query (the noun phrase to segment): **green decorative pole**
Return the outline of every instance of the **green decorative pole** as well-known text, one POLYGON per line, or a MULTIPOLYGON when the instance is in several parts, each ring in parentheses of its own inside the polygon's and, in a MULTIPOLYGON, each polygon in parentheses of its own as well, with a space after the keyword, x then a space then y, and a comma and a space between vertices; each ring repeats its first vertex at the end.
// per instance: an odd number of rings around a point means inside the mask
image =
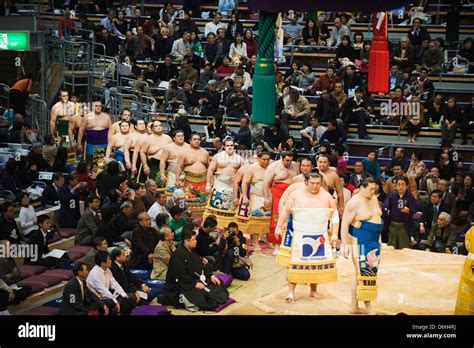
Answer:
POLYGON ((275 111, 276 101, 274 61, 275 28, 277 16, 276 14, 261 11, 258 26, 258 46, 257 59, 253 81, 253 91, 252 120, 253 124, 261 123, 262 124, 271 125, 275 123, 275 111))

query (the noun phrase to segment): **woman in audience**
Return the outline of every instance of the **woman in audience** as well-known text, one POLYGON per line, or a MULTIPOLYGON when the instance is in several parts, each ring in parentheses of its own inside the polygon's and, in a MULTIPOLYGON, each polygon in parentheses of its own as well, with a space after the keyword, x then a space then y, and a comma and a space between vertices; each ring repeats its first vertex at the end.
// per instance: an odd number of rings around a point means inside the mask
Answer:
POLYGON ((125 14, 123 10, 117 12, 117 17, 114 21, 115 26, 124 37, 129 28, 129 23, 125 18, 125 14))
POLYGON ((124 179, 120 173, 119 165, 117 161, 113 160, 107 165, 107 169, 101 172, 97 177, 97 181, 96 181, 98 192, 102 200, 105 200, 106 196, 110 191, 112 189, 118 190, 120 186, 124 179))
POLYGON ((377 160, 378 156, 376 151, 370 151, 367 158, 362 160, 362 162, 364 167, 364 171, 372 176, 376 179, 377 179, 381 177, 381 171, 379 162, 377 160))
POLYGON ((420 151, 415 151, 412 153, 410 165, 407 171, 407 174, 412 176, 418 181, 426 172, 426 166, 424 162, 422 161, 423 153, 420 151))
POLYGON ((345 57, 346 58, 351 62, 355 63, 356 53, 354 48, 352 45, 350 37, 348 35, 344 35, 341 39, 341 42, 336 51, 336 58, 338 66, 338 67, 342 66, 342 61, 345 57))
POLYGON ((194 49, 195 55, 202 57, 203 55, 203 50, 202 45, 198 37, 195 32, 191 32, 191 38, 190 43, 193 49, 194 49))
POLYGON ((78 163, 75 173, 78 179, 78 182, 85 182, 89 185, 87 187, 89 191, 95 192, 96 188, 96 183, 95 176, 91 171, 91 167, 89 162, 84 160, 83 160, 78 163))
POLYGON ((296 158, 298 150, 296 146, 295 140, 293 136, 289 136, 287 140, 283 142, 279 145, 279 150, 280 152, 287 151, 292 151, 294 154, 294 158, 296 158))
POLYGON ((244 42, 246 43, 247 51, 247 52, 246 56, 249 57, 256 56, 257 52, 257 42, 254 37, 252 30, 248 29, 246 29, 244 33, 244 42))
POLYGON ((354 34, 353 39, 353 45, 355 53, 355 59, 360 59, 360 54, 363 49, 364 43, 364 37, 362 33, 363 32, 358 31, 354 34))
POLYGON ((294 61, 291 65, 290 69, 286 72, 284 78, 285 82, 292 84, 294 79, 297 75, 300 70, 300 66, 298 62, 296 61, 294 61))
POLYGON ((302 31, 303 41, 303 45, 317 46, 319 39, 319 30, 315 23, 312 19, 308 19, 305 26, 302 31))
POLYGON ((37 217, 34 208, 30 204, 30 198, 27 192, 20 192, 17 196, 17 200, 20 204, 19 217, 20 222, 20 226, 22 230, 22 235, 27 236, 31 232, 37 230, 37 217))
POLYGON ((247 48, 246 44, 243 40, 241 33, 237 33, 234 38, 234 42, 231 44, 229 54, 234 64, 239 64, 241 63, 241 59, 247 60, 247 48))
POLYGON ((234 73, 234 69, 231 65, 230 67, 231 59, 228 55, 225 55, 222 60, 222 64, 221 65, 217 67, 216 72, 220 80, 230 76, 234 73))
POLYGON ((312 68, 310 64, 309 63, 307 64, 302 64, 301 67, 301 71, 298 72, 294 80, 294 81, 299 89, 300 88, 304 91, 306 91, 310 85, 311 86, 314 83, 315 79, 314 73, 312 72, 312 68))
POLYGON ((243 26, 241 22, 240 24, 239 18, 234 12, 231 16, 229 24, 227 25, 226 34, 226 39, 230 41, 234 41, 237 35, 237 34, 242 35, 244 31, 243 30, 243 26))

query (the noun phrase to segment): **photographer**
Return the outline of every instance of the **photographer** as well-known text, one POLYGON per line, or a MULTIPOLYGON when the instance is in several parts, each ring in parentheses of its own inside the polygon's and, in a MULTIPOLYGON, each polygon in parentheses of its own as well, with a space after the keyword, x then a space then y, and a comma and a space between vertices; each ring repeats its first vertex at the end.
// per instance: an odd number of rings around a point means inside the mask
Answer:
POLYGON ((239 231, 238 226, 234 221, 228 224, 228 230, 224 235, 224 241, 226 241, 219 246, 219 254, 223 256, 220 262, 220 270, 227 274, 231 274, 235 279, 248 280, 250 276, 249 268, 252 268, 252 263, 247 254, 246 240, 241 231, 239 231))
POLYGON ((196 253, 200 256, 205 258, 209 261, 214 264, 216 260, 217 253, 220 241, 220 236, 215 230, 217 226, 217 222, 215 218, 209 215, 205 220, 202 226, 199 230, 198 234, 196 238, 197 242, 196 249, 196 253))
POLYGON ((59 211, 59 224, 61 227, 74 228, 76 227, 81 215, 80 212, 80 203, 79 199, 81 194, 81 192, 88 191, 87 186, 89 185, 85 182, 78 182, 77 176, 70 174, 65 177, 65 183, 59 191, 60 210, 59 211))

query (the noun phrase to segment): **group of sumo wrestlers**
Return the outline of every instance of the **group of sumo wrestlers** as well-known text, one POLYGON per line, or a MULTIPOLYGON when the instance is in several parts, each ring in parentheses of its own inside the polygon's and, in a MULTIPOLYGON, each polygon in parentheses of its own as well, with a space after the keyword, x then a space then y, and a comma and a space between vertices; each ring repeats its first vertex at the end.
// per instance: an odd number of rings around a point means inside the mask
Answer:
MULTIPOLYGON (((352 258, 356 270, 351 293, 351 313, 375 313, 371 305, 377 296, 377 275, 381 249, 382 213, 376 195, 376 184, 370 177, 363 182, 358 192, 344 205, 342 186, 336 171, 329 167, 329 158, 323 154, 317 157, 317 169, 313 169, 312 160, 306 157, 296 163, 291 152, 283 152, 278 160, 271 162, 269 153, 262 151, 249 158, 244 158, 236 153, 234 141, 229 138, 224 141, 224 148, 210 159, 209 153, 201 147, 201 136, 195 132, 186 140, 183 131, 175 131, 173 138, 163 133, 162 122, 154 121, 147 124, 142 120, 138 120, 135 127, 130 123, 131 113, 128 109, 123 110, 120 121, 112 124, 110 117, 104 113, 100 102, 94 102, 92 111, 79 116, 75 104, 70 101, 67 91, 60 91, 60 100, 51 110, 50 126, 52 134, 57 137, 68 136, 74 147, 77 138, 77 149, 82 151, 82 143, 85 139, 85 157, 94 160, 99 156, 107 160, 112 156, 123 165, 138 182, 143 183, 148 179, 154 179, 161 190, 170 195, 177 187, 184 190, 187 203, 199 213, 203 211, 203 221, 207 216, 214 215, 220 227, 227 227, 230 222, 237 222, 241 231, 250 235, 255 252, 261 251, 259 244, 260 235, 266 234, 269 246, 273 248, 276 262, 288 268, 288 303, 295 300, 294 292, 297 284, 310 284, 310 296, 319 299, 323 297, 317 290, 317 284, 337 281, 336 261, 332 246, 338 241, 339 226, 341 231, 340 249, 342 256, 352 258), (358 301, 363 301, 366 308, 359 308, 358 301)), ((473 293, 474 281, 472 273, 473 259, 473 229, 466 236, 466 244, 469 251, 459 287, 456 314, 474 314, 473 293)))

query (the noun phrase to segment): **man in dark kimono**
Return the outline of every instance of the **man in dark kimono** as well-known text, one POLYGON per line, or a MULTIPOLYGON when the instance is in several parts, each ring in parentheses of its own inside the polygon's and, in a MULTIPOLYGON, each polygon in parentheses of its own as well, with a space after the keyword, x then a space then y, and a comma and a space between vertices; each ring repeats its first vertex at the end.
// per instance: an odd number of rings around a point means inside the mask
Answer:
POLYGON ((159 302, 165 305, 172 305, 176 307, 184 307, 190 311, 207 310, 212 310, 220 304, 225 303, 229 297, 228 291, 221 286, 220 280, 209 272, 206 267, 207 259, 201 257, 194 252, 197 243, 196 238, 196 234, 192 229, 192 225, 186 225, 183 229, 183 237, 182 242, 171 257, 167 274, 165 292, 159 302))

